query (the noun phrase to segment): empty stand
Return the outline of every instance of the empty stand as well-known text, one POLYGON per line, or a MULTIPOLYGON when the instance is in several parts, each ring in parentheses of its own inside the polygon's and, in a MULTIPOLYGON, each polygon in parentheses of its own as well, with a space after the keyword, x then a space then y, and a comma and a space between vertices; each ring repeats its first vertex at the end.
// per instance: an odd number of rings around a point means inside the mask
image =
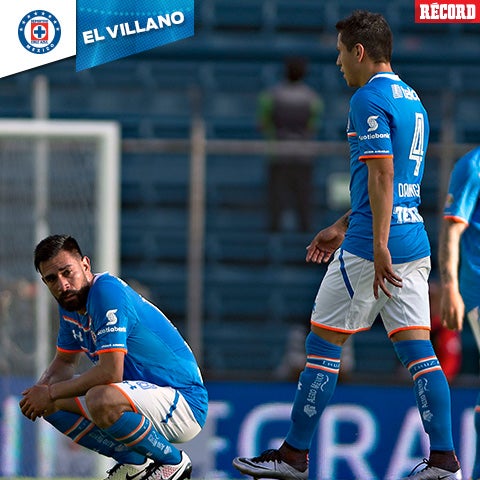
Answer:
POLYGON ((297 0, 295 3, 287 0, 276 0, 272 5, 274 13, 273 18, 273 27, 279 33, 287 32, 298 35, 308 33, 320 34, 326 28, 325 15, 325 2, 313 2, 310 0, 297 0))
POLYGON ((234 30, 249 31, 257 31, 262 29, 264 17, 263 18, 264 10, 263 3, 256 0, 205 0, 204 10, 208 16, 208 23, 211 28, 221 31, 230 31, 234 30))
MULTIPOLYGON (((123 138, 189 138, 192 115, 196 106, 204 118, 209 139, 262 139, 257 123, 258 94, 281 78, 286 55, 303 54, 309 59, 308 83, 323 95, 325 107, 319 139, 346 142, 345 129, 352 90, 347 87, 336 64, 336 21, 358 7, 385 13, 394 31, 393 69, 419 93, 429 113, 432 141, 441 141, 446 115, 445 92, 455 95, 451 110, 457 142, 479 143, 478 107, 480 100, 478 26, 414 24, 412 0, 345 0, 203 0, 196 8, 197 27, 193 38, 77 73, 74 57, 2 79, 0 115, 8 118, 32 116, 32 86, 35 75, 46 75, 50 83, 50 114, 51 118, 112 119, 121 122, 123 138)), ((305 249, 313 235, 289 231, 273 234, 268 231, 266 156, 257 155, 230 155, 226 153, 207 156, 204 297, 205 368, 213 377, 237 375, 268 377, 282 358, 291 324, 308 325, 310 310, 326 267, 305 263, 305 249)), ((121 276, 141 283, 150 298, 184 331, 186 314, 189 171, 189 153, 148 154, 129 151, 122 155, 121 200, 121 276)), ((314 179, 314 230, 327 226, 344 213, 347 207, 328 200, 335 175, 348 171, 348 153, 339 152, 335 156, 317 158, 314 179)), ((355 351, 358 372, 393 373, 398 366, 382 326, 356 336, 355 351)), ((435 257, 438 237, 440 176, 438 159, 427 157, 421 207, 435 257)), ((20 212, 29 222, 28 212, 20 212)))

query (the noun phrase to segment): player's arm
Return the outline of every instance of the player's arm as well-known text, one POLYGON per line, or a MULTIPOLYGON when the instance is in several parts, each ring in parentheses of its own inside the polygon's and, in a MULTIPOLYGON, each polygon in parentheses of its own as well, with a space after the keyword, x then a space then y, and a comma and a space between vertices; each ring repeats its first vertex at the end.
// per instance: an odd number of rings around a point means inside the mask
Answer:
POLYGON ((79 358, 79 352, 74 352, 68 353, 57 351, 55 357, 36 383, 35 385, 22 391, 22 398, 19 403, 20 409, 25 416, 33 421, 38 417, 42 416, 47 412, 52 413, 55 407, 51 394, 51 385, 59 382, 68 381, 73 378, 74 374, 79 358))
POLYGON ((465 309, 463 301, 459 291, 458 273, 460 254, 460 239, 468 224, 451 218, 444 218, 442 221, 439 242, 439 264, 441 280, 441 308, 440 313, 443 324, 453 330, 461 330, 463 325, 463 321, 465 309))
POLYGON ((348 227, 351 210, 349 210, 333 224, 317 233, 313 240, 307 247, 306 261, 316 263, 325 263, 329 261, 333 253, 339 248, 343 241, 348 227))
POLYGON ((80 353, 76 352, 64 352, 57 350, 55 357, 37 382, 37 385, 47 385, 70 379, 74 376, 75 370, 79 362, 80 353))
POLYGON ((375 298, 378 298, 378 291, 379 287, 389 298, 391 295, 385 283, 385 279, 394 286, 402 287, 402 282, 401 278, 397 276, 393 270, 390 252, 388 249, 388 243, 393 205, 393 187, 394 169, 392 157, 376 157, 366 160, 368 171, 368 188, 369 200, 372 213, 374 266, 375 270, 375 275, 373 289, 375 298))
MULTIPOLYGON (((93 387, 99 385, 103 385, 120 382, 123 378, 123 371, 124 351, 110 351, 99 355, 99 362, 94 366, 85 372, 77 376, 64 380, 59 381, 55 383, 43 384, 38 383, 22 392, 23 397, 20 402, 20 407, 23 414, 28 418, 34 421, 38 417, 52 413, 57 409, 55 402, 59 400, 72 398, 85 395, 88 390, 93 387)), ((46 373, 42 376, 43 381, 52 380, 57 377, 53 368, 49 372, 50 366, 46 373)), ((53 363, 57 369, 62 360, 66 359, 65 354, 58 354, 53 363)))
POLYGON ((99 359, 98 363, 83 373, 70 379, 56 383, 50 386, 50 396, 53 401, 85 395, 88 390, 95 386, 121 382, 123 379, 124 357, 125 353, 123 350, 114 350, 99 354, 99 359))

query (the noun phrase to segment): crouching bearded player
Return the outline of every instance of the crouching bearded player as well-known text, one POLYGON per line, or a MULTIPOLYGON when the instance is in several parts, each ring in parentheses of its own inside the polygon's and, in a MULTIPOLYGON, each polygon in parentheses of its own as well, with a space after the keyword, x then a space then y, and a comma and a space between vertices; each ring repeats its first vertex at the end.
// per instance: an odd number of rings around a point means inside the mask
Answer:
POLYGON ((82 446, 114 459, 118 462, 108 473, 108 480, 179 480, 190 478, 192 467, 189 457, 173 444, 187 442, 200 432, 206 420, 208 397, 194 355, 177 330, 159 309, 145 299, 120 279, 108 273, 92 274, 89 258, 83 255, 77 241, 69 235, 52 235, 41 241, 34 251, 34 264, 42 279, 59 305, 59 326, 56 355, 36 384, 22 392, 20 407, 23 414, 31 420, 42 417, 60 431, 82 446), (73 375, 83 352, 93 361, 93 366, 79 375, 73 375))

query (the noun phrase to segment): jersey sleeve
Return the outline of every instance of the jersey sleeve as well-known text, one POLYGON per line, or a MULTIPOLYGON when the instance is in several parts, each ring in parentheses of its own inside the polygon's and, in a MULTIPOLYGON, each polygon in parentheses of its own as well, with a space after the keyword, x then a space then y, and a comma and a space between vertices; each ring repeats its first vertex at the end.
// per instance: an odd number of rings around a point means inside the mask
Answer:
POLYGON ((354 132, 358 139, 359 155, 359 160, 363 161, 376 158, 393 158, 393 153, 390 126, 386 106, 386 101, 382 96, 375 92, 363 90, 359 90, 351 99, 351 119, 354 132))
POLYGON ((59 328, 57 338, 57 350, 66 353, 78 353, 83 351, 79 342, 75 335, 76 335, 75 328, 71 328, 75 325, 80 325, 74 318, 67 315, 60 308, 59 313, 60 320, 59 323, 59 328))
POLYGON ((91 327, 96 343, 96 353, 100 354, 112 351, 122 351, 127 354, 127 334, 129 313, 129 304, 122 285, 119 281, 110 279, 100 279, 92 288, 92 297, 90 302, 89 311, 91 319, 91 327))
POLYGON ((471 152, 458 160, 454 166, 451 174, 446 202, 444 208, 444 218, 448 218, 469 224, 474 211, 480 195, 480 178, 479 174, 480 170, 479 160, 480 154, 480 149, 475 152, 471 152))

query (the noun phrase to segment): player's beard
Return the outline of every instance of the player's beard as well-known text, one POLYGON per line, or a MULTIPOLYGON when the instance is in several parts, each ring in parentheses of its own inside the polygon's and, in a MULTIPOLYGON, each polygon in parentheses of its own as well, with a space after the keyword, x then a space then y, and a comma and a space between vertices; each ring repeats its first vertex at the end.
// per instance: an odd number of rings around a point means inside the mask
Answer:
POLYGON ((62 293, 57 300, 61 307, 68 311, 74 312, 75 311, 81 311, 86 309, 87 298, 90 289, 90 285, 86 285, 77 290, 68 290, 62 293))

